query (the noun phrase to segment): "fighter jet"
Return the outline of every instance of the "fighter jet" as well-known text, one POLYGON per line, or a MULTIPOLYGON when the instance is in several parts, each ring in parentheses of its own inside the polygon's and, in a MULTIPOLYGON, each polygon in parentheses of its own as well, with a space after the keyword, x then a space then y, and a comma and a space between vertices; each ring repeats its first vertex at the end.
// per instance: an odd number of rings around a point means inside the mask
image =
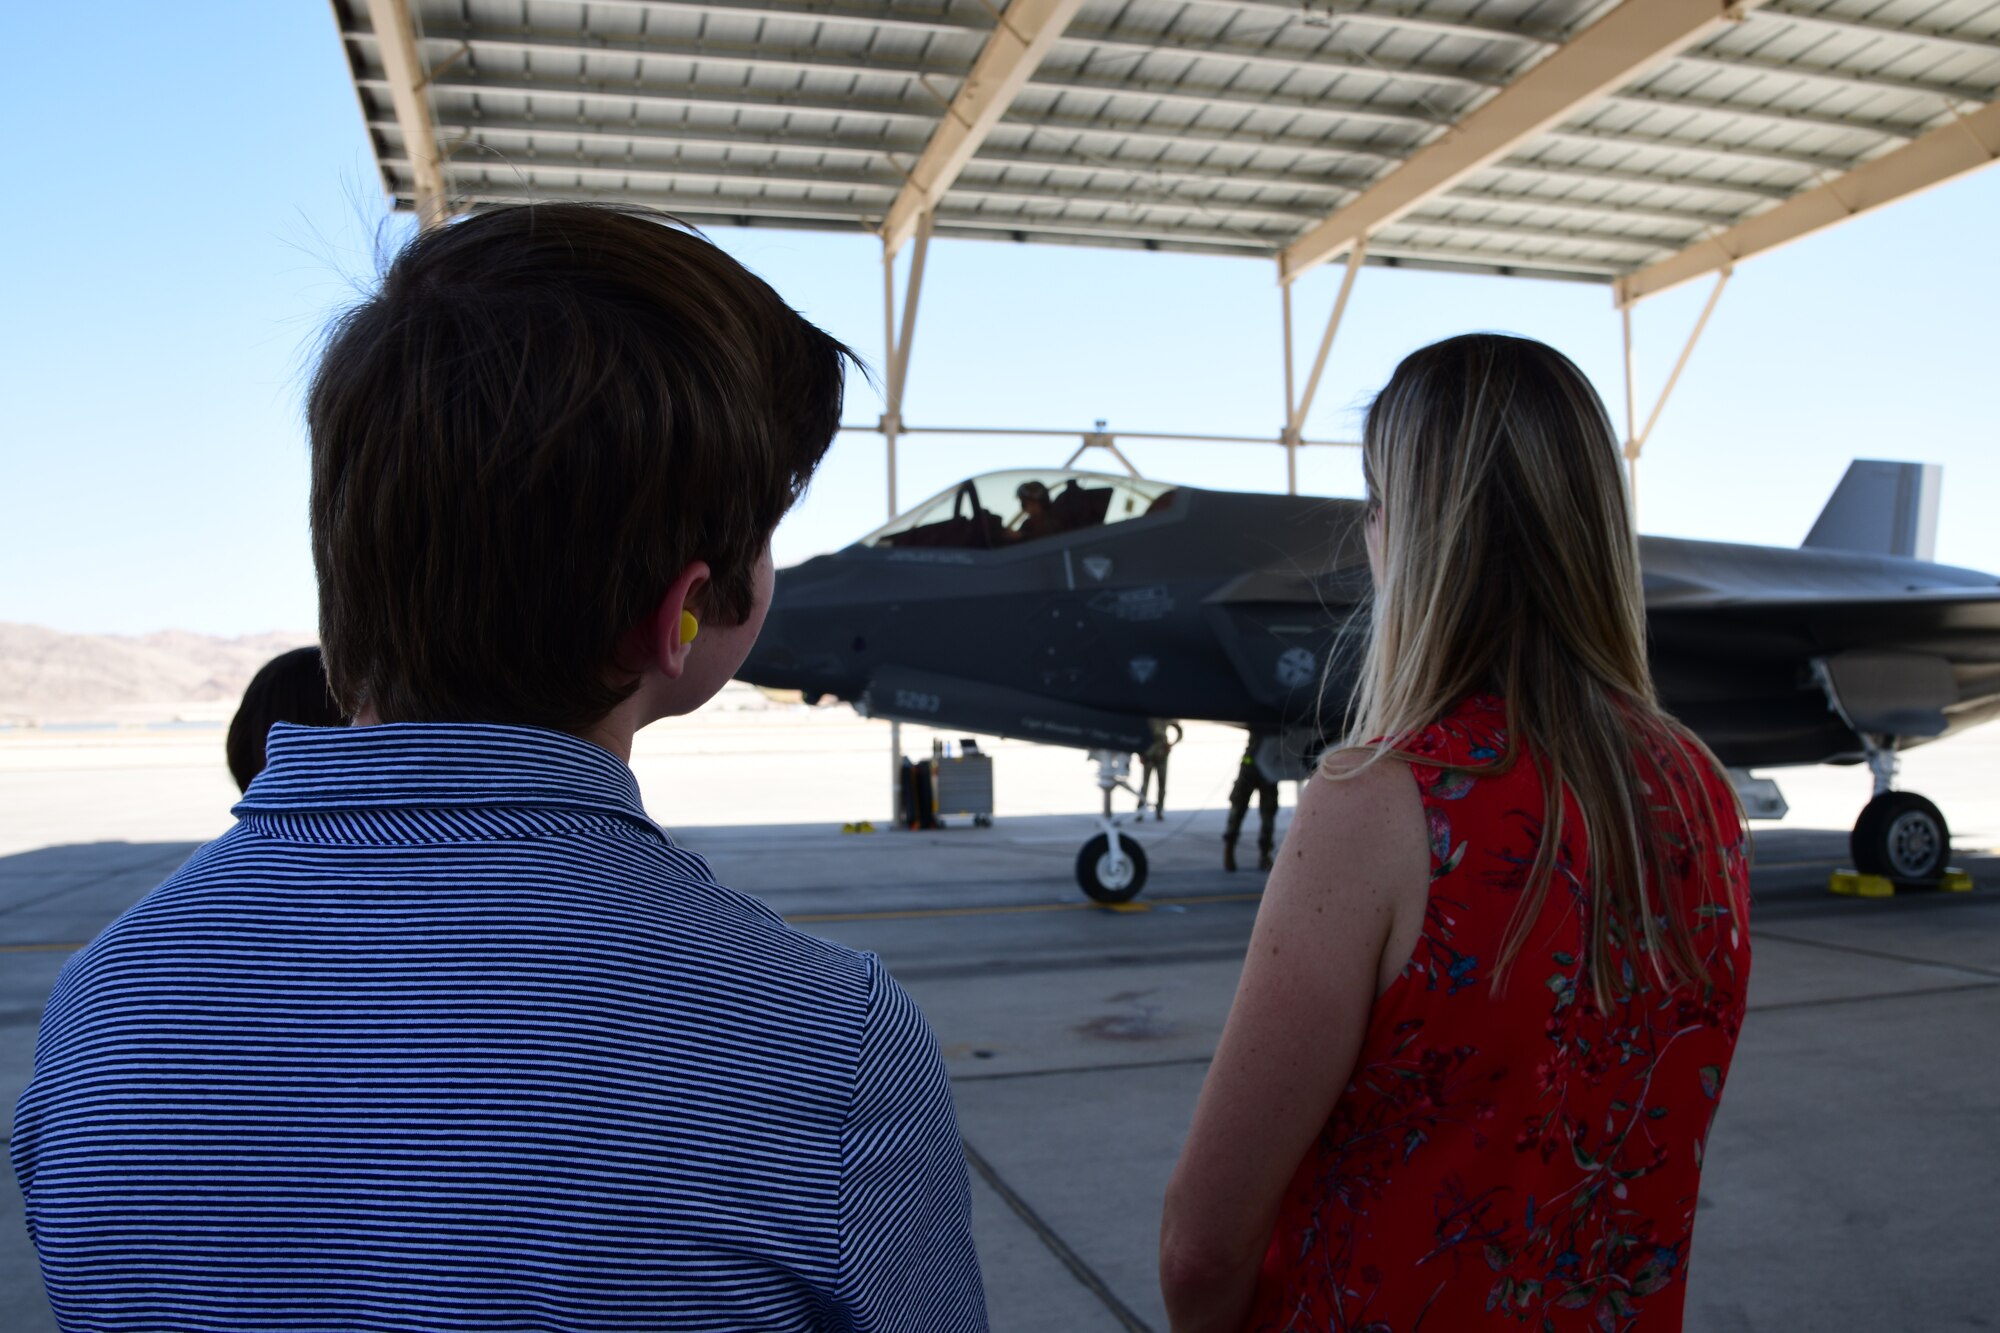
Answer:
MULTIPOLYGON (((1298 778, 1344 721, 1370 585, 1360 501, 1218 491, 1077 470, 1021 470, 975 476, 917 506, 843 550, 782 571, 764 632, 740 676, 754 684, 847 701, 865 715, 1093 751, 1104 796, 1100 830, 1078 854, 1077 881, 1094 900, 1124 902, 1144 887, 1146 857, 1111 808, 1131 755, 1152 744, 1155 718, 1238 724, 1264 740, 1263 763, 1298 778)), ((1799 550, 1643 536, 1641 549, 1654 675, 1665 706, 1716 750, 1755 814, 1784 813, 1775 785, 1748 770, 1817 763, 1866 763, 1876 790, 1850 838, 1856 869, 1907 883, 1935 882, 1950 852, 1947 820, 1927 798, 1894 788, 1899 754, 2000 714, 2000 577, 1930 562, 1940 470, 1930 465, 1856 461, 1799 550)))

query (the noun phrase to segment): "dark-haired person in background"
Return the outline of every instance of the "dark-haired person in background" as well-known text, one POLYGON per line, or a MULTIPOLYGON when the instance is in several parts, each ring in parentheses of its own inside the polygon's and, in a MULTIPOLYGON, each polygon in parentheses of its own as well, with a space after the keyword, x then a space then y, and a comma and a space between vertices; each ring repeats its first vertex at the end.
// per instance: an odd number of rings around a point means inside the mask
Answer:
POLYGON ((237 808, 239 823, 76 956, 50 999, 11 1148, 53 1307, 65 1328, 472 1330, 975 1330, 986 1324, 964 1161, 941 1057, 920 1012, 875 959, 795 932, 758 901, 728 890, 647 816, 626 760, 637 728, 697 708, 733 675, 757 635, 772 591, 771 535, 833 438, 850 353, 699 235, 635 212, 547 204, 494 210, 417 236, 333 333, 309 390, 312 531, 327 676, 352 728, 273 728, 267 766, 237 808))
POLYGON ((276 656, 254 673, 228 729, 225 744, 228 766, 240 790, 245 790, 265 766, 267 738, 271 725, 281 722, 295 725, 321 727, 344 725, 346 719, 329 691, 320 648, 310 644, 276 656))

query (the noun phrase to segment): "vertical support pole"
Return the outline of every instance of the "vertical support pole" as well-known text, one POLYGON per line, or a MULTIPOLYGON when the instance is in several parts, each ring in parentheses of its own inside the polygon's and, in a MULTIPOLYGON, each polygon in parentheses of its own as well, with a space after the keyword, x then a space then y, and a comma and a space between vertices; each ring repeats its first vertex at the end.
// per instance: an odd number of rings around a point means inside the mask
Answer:
POLYGON ((887 470, 886 484, 887 516, 893 519, 897 512, 897 479, 896 448, 901 426, 900 416, 899 387, 895 373, 897 331, 893 254, 885 247, 883 257, 886 377, 887 403, 879 428, 885 439, 887 470))
MULTIPOLYGON (((887 360, 886 409, 879 426, 885 441, 886 467, 886 507, 891 519, 899 512, 897 446, 903 427, 901 412, 933 217, 928 209, 919 216, 899 327, 894 272, 895 253, 885 237, 883 255, 885 338, 885 353, 887 360)), ((892 813, 901 789, 902 738, 900 721, 891 720, 892 813)))
MULTIPOLYGON (((883 255, 886 379, 888 401, 880 426, 885 441, 886 463, 886 506, 888 518, 893 519, 897 512, 897 440, 900 433, 899 388, 895 373, 897 330, 894 273, 894 254, 885 243, 883 255)), ((891 790, 890 825, 894 825, 900 812, 902 746, 899 722, 892 720, 890 733, 891 765, 891 790)))
POLYGON ((1286 450, 1287 494, 1297 495, 1297 455, 1299 444, 1299 433, 1294 424, 1295 387, 1291 287, 1280 269, 1281 306, 1283 329, 1283 362, 1285 407, 1283 441, 1286 450))
POLYGON ((880 427, 885 437, 888 469, 887 493, 890 518, 898 512, 896 453, 897 440, 903 429, 901 413, 932 224, 932 214, 927 211, 919 216, 908 280, 902 306, 899 330, 894 275, 894 252, 884 243, 885 346, 888 362, 886 411, 880 427))
MULTIPOLYGON (((1302 394, 1289 406, 1285 440, 1295 460, 1298 443, 1302 440, 1303 424, 1315 399, 1333 344, 1366 252, 1366 242, 1364 238, 1357 241, 1348 254, 1347 262, 1332 312, 1318 347, 1316 356, 1302 394)), ((1289 283, 1286 284, 1288 400, 1290 396, 1290 355, 1289 283)))
MULTIPOLYGON (((1629 467, 1634 491, 1633 506, 1636 516, 1636 467, 1644 447, 1655 427, 1706 326, 1733 271, 1733 267, 1725 265, 1717 274, 1716 281, 1677 359, 1643 428, 1627 440, 1624 451, 1629 467)), ((1628 313, 1627 357, 1630 365, 1629 317, 1628 313)))
POLYGON ((1628 475, 1628 516, 1636 533, 1638 523, 1637 498, 1637 456, 1631 452, 1631 443, 1636 437, 1636 399, 1634 349, 1632 333, 1632 302, 1624 299, 1619 306, 1622 333, 1624 388, 1625 392, 1626 456, 1628 475))

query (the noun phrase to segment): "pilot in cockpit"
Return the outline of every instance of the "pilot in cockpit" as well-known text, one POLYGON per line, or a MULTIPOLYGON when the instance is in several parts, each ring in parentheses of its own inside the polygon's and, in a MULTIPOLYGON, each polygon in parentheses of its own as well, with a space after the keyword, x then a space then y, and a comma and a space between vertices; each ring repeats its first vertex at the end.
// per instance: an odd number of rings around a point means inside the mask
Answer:
POLYGON ((1022 508, 1012 524, 1014 539, 1018 541, 1029 541, 1052 535, 1061 530, 1054 511, 1054 506, 1047 486, 1039 480, 1028 480, 1017 488, 1016 497, 1022 508))

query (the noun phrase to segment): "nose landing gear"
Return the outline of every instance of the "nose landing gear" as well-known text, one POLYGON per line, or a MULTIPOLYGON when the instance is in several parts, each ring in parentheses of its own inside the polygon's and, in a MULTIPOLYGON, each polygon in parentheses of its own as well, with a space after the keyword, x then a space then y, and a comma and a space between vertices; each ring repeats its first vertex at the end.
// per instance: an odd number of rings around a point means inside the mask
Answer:
MULTIPOLYGON (((1076 864, 1076 879, 1087 896, 1097 903, 1112 905, 1128 902, 1140 893, 1146 881, 1148 867, 1145 852, 1136 841, 1119 833, 1120 817, 1114 813, 1112 795, 1118 789, 1139 796, 1128 780, 1130 755, 1103 749, 1089 752, 1098 767, 1097 782, 1103 794, 1103 811, 1099 819, 1100 832, 1087 841, 1079 852, 1076 864)), ((1137 814, 1144 814, 1145 804, 1142 796, 1137 814)))

